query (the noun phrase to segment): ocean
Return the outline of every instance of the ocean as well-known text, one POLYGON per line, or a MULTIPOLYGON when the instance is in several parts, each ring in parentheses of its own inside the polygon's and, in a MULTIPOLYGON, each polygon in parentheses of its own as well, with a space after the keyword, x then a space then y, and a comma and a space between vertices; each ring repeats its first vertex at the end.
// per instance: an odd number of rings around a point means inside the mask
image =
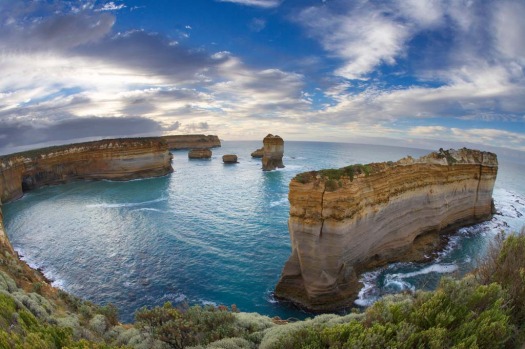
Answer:
MULTIPOLYGON (((284 169, 263 173, 260 159, 252 159, 249 153, 262 146, 262 142, 224 142, 222 148, 214 148, 212 160, 188 160, 187 151, 173 151, 173 165, 175 172, 165 177, 125 182, 100 181, 96 182, 80 182, 42 188, 25 194, 23 198, 3 206, 5 228, 14 247, 32 267, 41 269, 54 285, 82 298, 100 304, 114 303, 118 308, 122 322, 132 321, 135 312, 139 307, 159 305, 169 301, 175 304, 228 305, 236 304, 242 312, 256 312, 271 316, 304 318, 312 315, 278 302, 272 296, 272 291, 290 254, 290 242, 287 225, 289 206, 287 197, 289 181, 298 173, 313 170, 342 167, 350 164, 397 160, 408 155, 415 157, 427 154, 429 150, 369 145, 313 142, 285 142, 284 169), (239 164, 224 165, 221 158, 225 154, 238 154, 239 164)), ((384 294, 408 290, 435 288, 443 275, 462 275, 472 269, 496 234, 501 231, 509 233, 519 231, 525 223, 525 183, 522 179, 525 166, 499 157, 500 166, 494 194, 497 213, 491 221, 458 230, 436 259, 428 263, 395 263, 362 275, 363 287, 355 306, 367 306, 384 294)))

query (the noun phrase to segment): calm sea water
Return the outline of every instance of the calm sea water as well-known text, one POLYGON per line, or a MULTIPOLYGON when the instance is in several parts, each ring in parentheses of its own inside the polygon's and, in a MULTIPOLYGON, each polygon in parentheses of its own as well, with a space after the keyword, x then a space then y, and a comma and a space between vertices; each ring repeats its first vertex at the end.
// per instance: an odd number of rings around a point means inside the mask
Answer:
MULTIPOLYGON (((261 142, 224 142, 223 147, 214 149, 212 160, 188 160, 186 151, 175 151, 173 161, 174 173, 166 177, 126 182, 82 182, 44 188, 28 193, 21 199, 3 206, 7 232, 15 248, 31 266, 41 268, 54 284, 76 295, 100 304, 111 302, 118 306, 123 321, 132 321, 135 310, 145 305, 159 305, 165 302, 197 304, 235 304, 243 311, 283 317, 304 317, 308 315, 285 305, 275 302, 271 295, 282 268, 290 253, 290 243, 287 226, 289 206, 287 198, 289 180, 297 173, 310 170, 378 161, 396 160, 407 155, 416 157, 427 154, 427 150, 365 145, 304 142, 286 142, 284 162, 287 168, 271 172, 262 172, 260 160, 252 159, 250 153, 261 146, 261 142), (239 164, 223 165, 221 157, 229 152, 239 155, 239 164)), ((363 305, 369 304, 385 293, 408 289, 435 287, 441 275, 453 273, 463 273, 471 269, 487 244, 499 230, 518 231, 525 223, 525 184, 522 178, 525 166, 500 159, 500 169, 494 195, 497 209, 501 212, 492 221, 461 230, 452 238, 447 248, 435 261, 425 264, 399 263, 365 274, 362 280, 366 284, 357 303, 363 305)))

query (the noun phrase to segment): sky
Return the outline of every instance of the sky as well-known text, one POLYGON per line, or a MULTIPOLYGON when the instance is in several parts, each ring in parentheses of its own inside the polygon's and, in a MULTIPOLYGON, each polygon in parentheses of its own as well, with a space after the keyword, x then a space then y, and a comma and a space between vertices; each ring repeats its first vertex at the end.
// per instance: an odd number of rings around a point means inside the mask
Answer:
POLYGON ((0 0, 0 153, 7 153, 44 144, 57 144, 101 138, 195 133, 216 134, 226 140, 260 140, 268 133, 279 134, 286 140, 331 141, 431 148, 473 146, 487 150, 505 148, 525 152, 525 1, 521 0, 345 0, 124 0, 120 1, 0 0))

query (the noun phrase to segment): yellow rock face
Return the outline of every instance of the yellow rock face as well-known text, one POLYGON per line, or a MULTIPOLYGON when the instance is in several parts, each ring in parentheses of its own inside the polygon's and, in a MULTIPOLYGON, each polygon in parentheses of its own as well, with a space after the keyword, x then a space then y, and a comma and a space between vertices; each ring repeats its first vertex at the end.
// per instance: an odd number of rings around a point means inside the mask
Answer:
POLYGON ((285 167, 282 161, 283 156, 284 152, 284 141, 280 136, 276 135, 268 134, 263 140, 263 146, 262 169, 265 171, 269 171, 273 170, 277 168, 283 168, 285 167))
POLYGON ((221 147, 221 143, 219 138, 215 135, 193 134, 195 135, 175 135, 165 136, 161 137, 168 143, 168 149, 201 149, 206 148, 221 147))
POLYGON ((171 164, 171 155, 165 141, 159 138, 138 138, 134 139, 116 139, 74 144, 29 151, 0 157, 0 198, 2 203, 22 196, 23 191, 49 185, 84 179, 97 180, 107 179, 112 180, 126 180, 166 175, 173 171, 171 164))
POLYGON ((314 310, 332 310, 352 304, 360 288, 358 277, 363 271, 389 262, 413 260, 421 260, 424 254, 436 249, 439 245, 439 235, 448 233, 457 228, 490 219, 492 212, 492 193, 498 166, 496 154, 462 149, 432 153, 419 159, 405 158, 395 163, 366 164, 357 172, 341 171, 329 174, 340 178, 327 178, 323 172, 300 175, 291 181, 289 195, 290 207, 289 230, 292 246, 292 253, 284 268, 275 292, 277 297, 288 299, 304 307, 314 310))

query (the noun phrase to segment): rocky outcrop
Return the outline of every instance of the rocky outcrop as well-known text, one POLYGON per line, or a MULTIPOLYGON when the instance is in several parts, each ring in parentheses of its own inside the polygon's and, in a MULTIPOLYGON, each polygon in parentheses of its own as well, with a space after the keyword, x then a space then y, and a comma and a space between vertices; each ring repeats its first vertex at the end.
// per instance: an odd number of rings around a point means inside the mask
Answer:
POLYGON ((285 168, 282 160, 284 152, 284 141, 280 136, 276 135, 268 134, 263 140, 263 148, 262 169, 265 171, 269 171, 273 170, 277 168, 285 168))
POLYGON ((21 197, 24 191, 33 189, 48 185, 63 183, 78 180, 127 180, 165 175, 173 171, 171 164, 171 155, 165 141, 160 138, 130 138, 126 139, 112 139, 52 147, 19 153, 0 157, 0 200, 4 202, 21 197))
POLYGON ((439 247, 439 237, 462 226, 469 225, 489 219, 492 214, 492 192, 498 169, 497 156, 492 153, 466 149, 435 152, 418 159, 407 157, 395 163, 374 163, 366 165, 355 165, 335 170, 327 170, 300 174, 291 181, 289 194, 290 208, 289 227, 292 249, 292 253, 283 270, 275 291, 276 297, 290 300, 303 307, 313 310, 331 310, 351 305, 360 287, 358 276, 364 271, 390 262, 422 260, 426 254, 439 247))
POLYGON ((231 154, 225 154, 227 155, 223 155, 222 159, 225 164, 233 164, 238 162, 238 158, 237 155, 231 154))
POLYGON ((188 157, 191 159, 210 159, 212 155, 212 151, 209 149, 191 149, 188 153, 188 157))
POLYGON ((258 149, 251 153, 251 157, 256 158, 262 158, 264 155, 264 147, 263 147, 259 149, 258 149))
POLYGON ((219 138, 215 135, 210 135, 196 134, 194 135, 175 135, 165 136, 161 137, 168 143, 168 148, 172 150, 185 149, 199 149, 208 148, 221 147, 221 143, 219 138))

